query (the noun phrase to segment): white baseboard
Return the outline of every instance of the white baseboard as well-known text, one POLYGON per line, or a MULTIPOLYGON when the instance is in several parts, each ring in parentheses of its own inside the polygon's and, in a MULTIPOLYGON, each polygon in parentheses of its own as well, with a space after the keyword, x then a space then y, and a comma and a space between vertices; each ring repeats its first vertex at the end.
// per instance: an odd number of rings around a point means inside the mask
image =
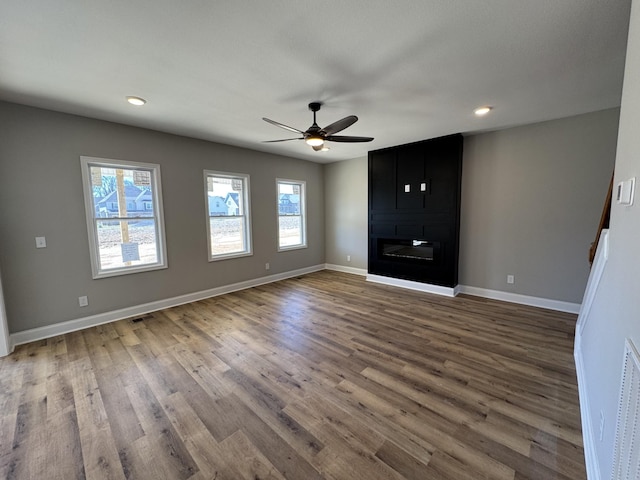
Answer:
POLYGON ((499 300, 507 302, 532 306, 570 313, 578 314, 580 310, 581 304, 567 302, 506 292, 493 290, 470 286, 463 285, 459 285, 459 293, 469 294, 470 295, 499 300))
POLYGON ((15 346, 56 336, 91 327, 164 309, 196 301, 285 279, 326 269, 325 264, 314 266, 272 275, 192 293, 117 310, 63 322, 10 334, 10 340, 11 352, 15 346))
POLYGON ((567 302, 500 291, 493 290, 470 286, 462 285, 458 285, 453 288, 440 286, 383 276, 368 274, 365 270, 354 269, 337 265, 327 265, 327 269, 340 271, 362 275, 366 275, 368 281, 420 291, 453 297, 461 293, 513 303, 532 306, 576 314, 580 311, 581 304, 567 302))
POLYGON ((578 388, 582 428, 582 433, 584 448, 584 453, 587 476, 588 480, 601 480, 598 458, 596 452, 596 438, 590 416, 589 399, 587 391, 585 372, 582 356, 581 348, 579 340, 577 339, 574 350, 578 388))
POLYGON ((453 297, 458 294, 458 287, 446 287, 418 282, 371 274, 367 274, 366 279, 367 281, 414 290, 446 296, 453 297))
POLYGON ((365 269, 356 268, 333 264, 325 264, 326 269, 336 271, 353 274, 363 276, 367 276, 367 270, 365 269))
POLYGON ((573 313, 579 313, 580 304, 576 304, 478 288, 462 285, 452 288, 369 274, 363 269, 330 264, 322 264, 254 279, 170 298, 76 319, 14 333, 9 335, 10 352, 15 346, 56 336, 87 328, 168 308, 244 289, 326 269, 366 276, 367 281, 453 297, 460 293, 466 293, 472 295, 573 313))

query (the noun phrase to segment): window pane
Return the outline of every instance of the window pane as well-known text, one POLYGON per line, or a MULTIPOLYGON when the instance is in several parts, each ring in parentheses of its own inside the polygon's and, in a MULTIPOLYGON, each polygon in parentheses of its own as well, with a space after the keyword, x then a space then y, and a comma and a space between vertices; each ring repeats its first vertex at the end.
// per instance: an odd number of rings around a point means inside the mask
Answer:
POLYGON ((305 213, 304 203, 305 205, 305 182, 291 180, 277 179, 278 224, 278 248, 283 249, 301 247, 306 247, 306 242, 305 221, 304 217, 305 213))
POLYGON ((106 270, 131 266, 137 266, 158 263, 158 256, 156 222, 152 219, 146 220, 97 220, 96 224, 99 262, 101 270, 106 270))
POLYGON ((219 216, 210 218, 211 246, 211 255, 216 255, 245 252, 247 249, 245 243, 245 238, 244 217, 232 217, 222 218, 219 216))
POLYGON ((278 186, 279 193, 278 200, 279 215, 300 215, 300 190, 298 185, 287 184, 279 183, 278 186))
POLYGON ((206 189, 206 206, 209 219, 209 252, 210 260, 218 260, 241 255, 251 255, 249 204, 249 176, 245 174, 205 171, 206 189))
POLYGON ((279 216, 279 241, 280 247, 284 247, 298 245, 302 244, 302 217, 290 215, 292 216, 279 216))
POLYGON ((151 176, 151 172, 143 169, 111 168, 92 165, 90 169, 94 214, 95 218, 132 217, 154 217, 153 204, 153 194, 151 176))
POLYGON ((210 176, 207 179, 208 195, 208 207, 210 216, 235 216, 244 214, 244 204, 243 179, 239 178, 220 177, 210 176))
POLYGON ((81 160, 88 232, 92 257, 91 262, 93 278, 166 268, 166 260, 159 165, 82 156, 81 160))

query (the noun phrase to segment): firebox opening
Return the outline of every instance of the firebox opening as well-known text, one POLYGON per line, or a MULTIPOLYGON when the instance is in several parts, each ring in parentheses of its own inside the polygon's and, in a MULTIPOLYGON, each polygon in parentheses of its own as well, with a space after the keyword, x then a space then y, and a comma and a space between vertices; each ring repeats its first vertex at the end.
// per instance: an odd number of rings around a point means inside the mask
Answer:
POLYGON ((432 262, 436 260, 440 249, 440 243, 423 240, 407 239, 379 239, 379 251, 382 257, 388 259, 401 259, 417 261, 432 262))

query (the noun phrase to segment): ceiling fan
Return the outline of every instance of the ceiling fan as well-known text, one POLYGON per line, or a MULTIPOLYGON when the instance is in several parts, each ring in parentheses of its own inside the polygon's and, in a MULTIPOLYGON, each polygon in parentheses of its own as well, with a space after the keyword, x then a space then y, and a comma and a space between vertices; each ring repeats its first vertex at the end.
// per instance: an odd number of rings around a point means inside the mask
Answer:
POLYGON ((294 128, 264 117, 263 120, 269 123, 282 128, 302 135, 301 137, 278 140, 266 141, 266 143, 280 142, 294 140, 303 140, 316 151, 329 150, 324 146, 324 142, 330 141, 347 143, 368 142, 373 140, 373 137, 351 136, 334 135, 355 123, 359 118, 354 115, 350 115, 323 128, 319 127, 316 122, 316 112, 320 110, 322 103, 318 102, 313 102, 308 105, 313 114, 313 125, 304 131, 294 128))

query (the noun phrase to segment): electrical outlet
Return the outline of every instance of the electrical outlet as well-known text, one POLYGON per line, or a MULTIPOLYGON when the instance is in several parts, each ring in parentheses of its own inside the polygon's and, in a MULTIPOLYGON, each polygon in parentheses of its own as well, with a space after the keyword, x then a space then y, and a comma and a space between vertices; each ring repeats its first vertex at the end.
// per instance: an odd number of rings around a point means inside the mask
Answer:
POLYGON ((36 248, 46 248, 46 238, 44 237, 35 237, 36 248))
POLYGON ((603 411, 600 411, 600 424, 599 439, 602 443, 604 433, 605 419, 603 411))
POLYGON ((514 284, 515 280, 515 279, 514 275, 507 275, 507 284, 514 284))
POLYGON ((265 270, 269 270, 270 269, 270 265, 267 261, 267 263, 265 263, 265 270))
POLYGON ((351 261, 351 257, 352 256, 348 255, 346 257, 347 262, 350 262, 351 261))
POLYGON ((88 297, 86 296, 82 296, 78 297, 78 302, 80 307, 84 307, 88 306, 88 297))

